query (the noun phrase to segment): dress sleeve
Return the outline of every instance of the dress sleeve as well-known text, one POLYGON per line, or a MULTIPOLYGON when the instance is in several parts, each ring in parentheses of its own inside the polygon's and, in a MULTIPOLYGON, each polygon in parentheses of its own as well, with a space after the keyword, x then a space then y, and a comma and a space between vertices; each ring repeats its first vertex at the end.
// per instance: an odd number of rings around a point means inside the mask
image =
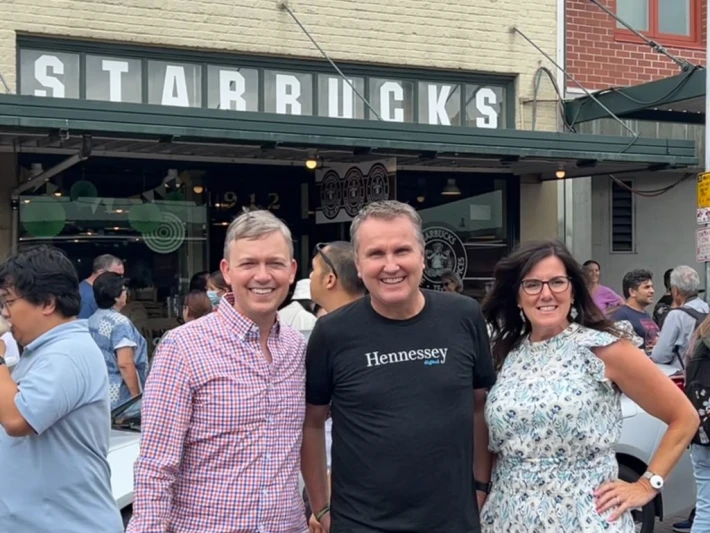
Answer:
POLYGON ((583 355, 586 356, 586 364, 587 370, 592 377, 612 392, 616 391, 613 383, 605 374, 605 365, 603 361, 595 355, 592 349, 599 347, 606 347, 619 341, 622 337, 605 332, 584 328, 578 334, 576 340, 577 344, 582 348, 586 348, 583 355))

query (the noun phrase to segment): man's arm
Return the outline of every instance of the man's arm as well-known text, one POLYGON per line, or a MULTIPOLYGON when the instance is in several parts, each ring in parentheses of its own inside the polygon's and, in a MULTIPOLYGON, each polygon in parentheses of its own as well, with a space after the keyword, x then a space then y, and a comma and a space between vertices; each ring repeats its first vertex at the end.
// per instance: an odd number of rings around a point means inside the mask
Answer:
MULTIPOLYGON (((484 416, 487 393, 487 389, 476 389, 474 392, 474 421, 473 425, 474 439, 473 472, 475 481, 483 483, 488 483, 491 479, 491 473, 493 462, 493 454, 488 450, 489 442, 489 432, 484 416)), ((482 505, 486 495, 477 490, 477 494, 480 508, 482 505)))
MULTIPOLYGON (((65 354, 47 354, 33 364, 31 371, 24 375, 20 387, 14 382, 6 365, 0 365, 0 424, 9 436, 20 437, 35 433, 41 434, 74 409, 84 393, 85 380, 74 363, 65 354)), ((4 354, 5 346, 2 342, 2 353, 4 354)))
POLYGON ((138 376, 134 361, 134 347, 123 347, 116 350, 117 358, 117 365, 121 375, 132 397, 136 396, 140 393, 140 389, 138 376))
POLYGON ((683 311, 672 311, 667 314, 655 345, 650 356, 653 361, 660 364, 670 364, 676 359, 675 350, 676 343, 680 330, 680 315, 683 311))
POLYGON ((128 533, 163 533, 168 531, 174 484, 178 475, 183 453, 184 442, 192 414, 192 396, 188 361, 189 354, 179 348, 174 338, 170 335, 162 341, 157 349, 152 368, 145 385, 142 407, 140 453, 134 467, 134 490, 133 517, 127 529, 128 533))
POLYGON ((329 504, 329 494, 326 453, 325 424, 329 409, 329 405, 317 405, 307 404, 303 435, 303 441, 301 453, 301 468, 312 511, 316 514, 329 504))

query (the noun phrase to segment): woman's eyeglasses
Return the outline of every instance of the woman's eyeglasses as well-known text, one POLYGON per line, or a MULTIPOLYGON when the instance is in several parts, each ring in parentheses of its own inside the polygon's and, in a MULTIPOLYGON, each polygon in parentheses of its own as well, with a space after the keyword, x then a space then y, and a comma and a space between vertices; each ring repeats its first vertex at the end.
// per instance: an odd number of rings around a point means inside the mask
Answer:
POLYGON ((533 295, 537 295, 541 293, 545 285, 547 285, 552 293, 561 293, 567 290, 571 281, 568 277, 560 276, 559 277, 555 277, 547 281, 532 279, 526 279, 521 282, 521 287, 526 294, 533 295))
POLYGON ((338 273, 336 268, 332 261, 323 250, 330 244, 328 243, 317 243, 314 249, 313 255, 319 255, 330 269, 337 279, 338 273))

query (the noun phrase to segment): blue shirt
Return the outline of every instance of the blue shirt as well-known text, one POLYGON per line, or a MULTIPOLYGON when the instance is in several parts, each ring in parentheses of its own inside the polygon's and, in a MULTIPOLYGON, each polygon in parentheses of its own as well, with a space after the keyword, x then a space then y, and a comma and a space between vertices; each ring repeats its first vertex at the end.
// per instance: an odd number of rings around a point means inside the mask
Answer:
POLYGON ((132 348, 134 352, 133 358, 141 387, 145 384, 147 369, 147 344, 144 338, 129 319, 114 309, 98 309, 88 320, 88 325, 91 336, 102 352, 108 373, 112 407, 118 406, 131 398, 131 394, 123 379, 118 366, 117 355, 117 350, 126 347, 132 348))
POLYGON ((96 303, 92 285, 85 280, 82 280, 79 286, 81 301, 81 309, 78 318, 83 319, 87 319, 93 315, 98 308, 96 303))
POLYGON ((110 429, 108 379, 101 352, 91 338, 85 321, 75 320, 54 328, 28 344, 12 375, 19 388, 14 402, 23 417, 36 433, 21 437, 11 437, 0 427, 0 470, 3 480, 0 484, 0 527, 1 531, 72 533, 84 532, 118 533, 123 531, 121 517, 111 492, 110 469, 107 459, 110 429))

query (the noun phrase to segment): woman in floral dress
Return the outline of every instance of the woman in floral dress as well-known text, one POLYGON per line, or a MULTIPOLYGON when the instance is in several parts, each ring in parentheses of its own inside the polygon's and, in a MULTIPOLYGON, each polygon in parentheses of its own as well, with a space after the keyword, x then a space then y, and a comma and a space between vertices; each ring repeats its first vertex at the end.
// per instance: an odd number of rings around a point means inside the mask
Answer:
POLYGON ((698 427, 698 416, 680 390, 599 311, 587 290, 585 273, 563 245, 553 240, 526 244, 496 266, 495 284, 482 309, 492 327, 493 356, 499 372, 496 385, 490 391, 486 406, 486 418, 490 433, 489 449, 496 455, 491 491, 481 511, 482 533, 602 533, 633 533, 635 528, 629 511, 651 501, 681 456, 698 427), (648 472, 635 483, 620 482, 614 447, 620 436, 622 421, 620 397, 622 391, 649 413, 668 424, 668 429, 648 467, 648 472))

